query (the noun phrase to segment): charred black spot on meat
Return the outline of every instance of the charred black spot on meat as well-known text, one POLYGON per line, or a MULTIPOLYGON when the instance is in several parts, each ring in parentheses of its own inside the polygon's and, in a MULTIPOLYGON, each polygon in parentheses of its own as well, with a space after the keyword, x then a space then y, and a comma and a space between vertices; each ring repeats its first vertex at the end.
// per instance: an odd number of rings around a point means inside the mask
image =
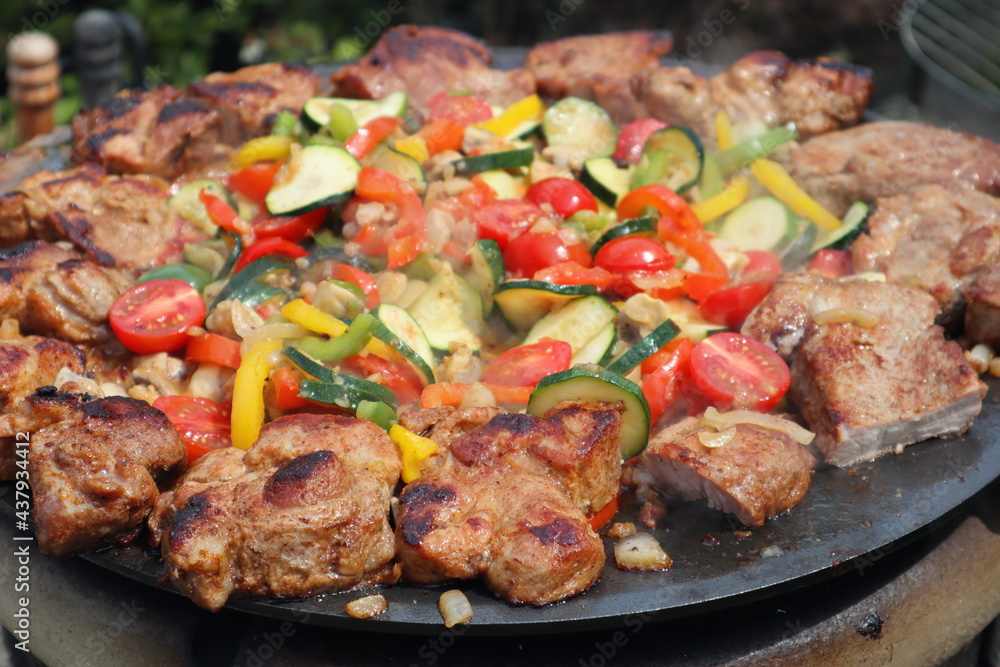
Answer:
POLYGON ((93 134, 87 138, 86 143, 89 150, 93 152, 99 152, 100 148, 109 140, 116 136, 129 133, 124 129, 119 129, 110 129, 101 133, 93 134))
POLYGON ((207 107, 199 102, 187 100, 176 102, 163 106, 159 113, 157 120, 158 123, 165 123, 171 120, 189 113, 200 114, 209 111, 207 107))
POLYGON ((301 493, 306 485, 315 478, 319 470, 328 464, 335 455, 331 451, 321 450, 297 457, 284 463, 275 471, 264 485, 262 497, 265 502, 272 503, 279 503, 301 493))
POLYGON ((409 544, 414 546, 420 544, 422 538, 434 529, 434 524, 433 515, 429 514, 417 517, 404 519, 401 525, 401 529, 405 540, 409 544))
POLYGON ((502 429, 508 431, 514 435, 526 435, 531 433, 538 428, 538 419, 530 415, 511 413, 503 413, 491 419, 491 424, 498 429, 502 429))
POLYGON ((276 92, 274 88, 264 83, 251 81, 234 81, 226 83, 215 83, 203 82, 192 86, 201 94, 212 97, 223 97, 243 93, 258 93, 267 95, 271 95, 276 92))
POLYGON ((186 505, 178 510, 174 516, 170 536, 170 543, 179 543, 184 541, 196 531, 199 525, 208 521, 214 513, 210 497, 206 491, 192 496, 186 505))
POLYGON ((555 543, 564 546, 572 546, 577 544, 580 540, 581 535, 575 526, 571 523, 563 519, 558 519, 550 523, 538 526, 533 526, 528 529, 544 544, 548 544, 555 543))
POLYGON ((406 505, 409 511, 416 511, 426 505, 432 503, 446 503, 455 499, 455 494, 452 489, 435 487, 428 484, 419 484, 415 486, 408 487, 400 497, 400 503, 406 505))
POLYGON ((113 267, 116 263, 112 255, 96 246, 90 238, 92 226, 89 220, 85 217, 81 216, 69 218, 59 212, 55 212, 54 217, 57 225, 64 236, 82 250, 94 262, 103 266, 113 267))
MULTIPOLYGON (((32 241, 26 241, 13 247, 0 250, 0 261, 9 261, 29 257, 42 242, 36 240, 32 241)), ((8 269, 3 269, 4 272, 10 273, 8 269)))
POLYGON ((126 115, 138 106, 141 102, 141 98, 137 96, 130 96, 126 97, 115 97, 99 106, 103 113, 101 115, 108 120, 115 119, 126 115))

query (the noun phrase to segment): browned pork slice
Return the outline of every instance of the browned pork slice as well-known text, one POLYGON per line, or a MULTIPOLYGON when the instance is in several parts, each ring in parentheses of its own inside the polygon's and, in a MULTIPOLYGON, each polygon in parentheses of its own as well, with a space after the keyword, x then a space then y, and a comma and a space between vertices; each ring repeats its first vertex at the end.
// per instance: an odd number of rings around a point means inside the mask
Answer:
POLYGON ((866 124, 853 128, 813 138, 778 155, 797 183, 836 215, 842 215, 854 201, 874 202, 877 198, 898 194, 920 185, 935 184, 954 190, 976 190, 1000 196, 1000 145, 984 138, 918 123, 899 121, 887 121, 866 124))
POLYGON ((550 477, 558 483, 582 511, 591 514, 601 509, 617 495, 621 464, 620 444, 622 419, 619 406, 582 404, 563 402, 540 418, 531 415, 502 412, 494 408, 474 408, 470 410, 437 409, 403 413, 401 423, 418 426, 436 418, 441 419, 433 427, 419 429, 442 447, 427 465, 447 465, 454 460, 471 467, 487 465, 494 461, 502 461, 537 474, 550 477))
POLYGON ((112 303, 129 284, 127 278, 118 271, 106 269, 84 260, 76 253, 44 241, 30 241, 11 248, 0 251, 0 318, 18 320, 21 330, 28 333, 52 336, 77 343, 105 341, 112 336, 106 317, 112 303))
POLYGON ((167 263, 180 261, 184 244, 207 237, 166 206, 170 184, 154 176, 110 176, 97 164, 87 163, 65 172, 41 171, 24 180, 17 190, 0 197, 0 247, 9 247, 34 238, 50 241, 69 241, 88 260, 102 266, 142 271, 167 263))
POLYGON ((761 119, 771 126, 794 122, 801 136, 806 137, 857 124, 861 119, 874 87, 872 72, 869 68, 842 63, 827 58, 793 61, 783 54, 770 51, 757 51, 743 56, 718 75, 706 79, 695 74, 685 67, 666 67, 646 70, 637 74, 631 81, 635 96, 653 116, 671 124, 689 127, 710 144, 714 144, 714 118, 723 109, 732 121, 761 119))
POLYGON ((103 164, 111 173, 139 173, 171 178, 207 164, 213 157, 222 120, 218 112, 199 102, 180 99, 183 91, 167 85, 147 91, 126 91, 95 108, 82 110, 72 121, 73 145, 77 161, 91 161, 103 164))
POLYGON ((394 563, 395 541, 388 519, 390 500, 402 468, 397 448, 384 431, 369 421, 332 415, 296 414, 265 424, 255 445, 246 452, 233 448, 219 449, 199 458, 175 490, 162 494, 149 523, 154 540, 158 543, 170 581, 198 604, 212 610, 220 609, 232 595, 296 598, 397 581, 400 567, 394 563))
POLYGON ((285 110, 298 115, 306 101, 316 95, 319 88, 319 79, 310 69, 300 64, 288 63, 267 63, 243 68, 231 73, 216 72, 210 74, 202 81, 191 85, 188 90, 189 97, 212 107, 222 114, 221 142, 236 145, 246 140, 269 132, 278 113, 285 110))
POLYGON ((995 262, 980 274, 964 294, 968 306, 965 315, 965 337, 972 343, 982 343, 992 346, 995 350, 1000 349, 1000 263, 995 262))
POLYGON ((400 25, 386 31, 372 49, 359 60, 338 70, 331 78, 335 96, 378 99, 398 90, 406 92, 412 105, 425 108, 432 97, 442 91, 463 90, 492 104, 507 105, 535 92, 535 79, 528 70, 521 68, 505 71, 491 69, 492 53, 485 44, 464 33, 444 28, 429 26, 400 25))
POLYGON ((685 501, 707 499, 709 506, 734 515, 746 526, 759 527, 768 519, 787 512, 801 503, 808 493, 815 459, 805 448, 786 433, 746 424, 732 425, 727 431, 729 439, 719 447, 706 447, 701 440, 702 434, 716 435, 716 429, 704 425, 700 417, 688 417, 653 437, 629 473, 629 485, 635 487, 639 500, 654 502, 657 494, 685 501))
POLYGON ((132 542, 139 533, 159 493, 158 484, 167 485, 186 468, 187 451, 176 430, 163 413, 143 401, 122 397, 94 399, 84 395, 59 392, 49 387, 37 390, 20 405, 28 421, 49 423, 31 434, 28 470, 34 501, 33 515, 37 525, 36 535, 42 552, 54 556, 69 555, 111 544, 122 545, 132 542))
POLYGON ((398 551, 404 578, 417 584, 439 584, 451 579, 481 579, 495 594, 511 604, 545 605, 572 597, 592 586, 600 576, 606 558, 601 539, 590 527, 585 516, 554 480, 499 461, 479 466, 453 465, 434 469, 407 486, 400 495, 399 516, 396 532, 398 551))
POLYGON ((593 101, 608 111, 617 122, 622 124, 648 115, 645 106, 636 99, 631 90, 630 81, 632 76, 641 70, 659 66, 661 56, 670 51, 673 44, 672 36, 666 31, 628 31, 566 38, 540 44, 532 49, 525 58, 525 66, 535 77, 539 94, 553 99, 574 96, 593 101))
POLYGON ((859 236, 850 247, 856 270, 884 272, 890 282, 924 288, 939 302, 942 312, 937 319, 942 325, 960 324, 964 307, 963 292, 988 265, 995 262, 1000 250, 1000 199, 975 191, 951 190, 938 185, 925 185, 891 197, 878 198, 874 212, 867 221, 867 232, 859 236))
POLYGON ((14 464, 15 440, 17 431, 12 422, 12 414, 23 400, 41 386, 51 385, 60 371, 64 368, 81 375, 85 369, 85 358, 83 352, 69 343, 54 339, 35 336, 0 339, 0 480, 12 480, 15 470, 14 464))
POLYGON ((790 395, 816 437, 815 444, 829 463, 843 467, 869 460, 927 438, 959 435, 967 429, 981 409, 986 387, 966 360, 957 343, 945 340, 942 328, 933 323, 939 308, 934 298, 918 288, 859 280, 838 281, 807 273, 780 274, 773 289, 745 322, 742 333, 774 347, 790 362, 792 381, 790 395))

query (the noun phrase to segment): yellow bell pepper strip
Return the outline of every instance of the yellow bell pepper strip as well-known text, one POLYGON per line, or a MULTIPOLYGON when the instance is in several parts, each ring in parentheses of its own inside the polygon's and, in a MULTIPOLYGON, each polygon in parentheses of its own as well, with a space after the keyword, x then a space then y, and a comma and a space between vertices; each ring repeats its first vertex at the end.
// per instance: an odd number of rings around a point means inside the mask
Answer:
POLYGON ((341 335, 349 329, 347 325, 331 315, 307 303, 302 299, 296 299, 283 305, 280 313, 288 320, 305 328, 318 333, 325 334, 333 338, 341 335))
POLYGON ((270 368, 269 358, 272 353, 282 348, 283 342, 277 339, 257 341, 243 359, 235 376, 233 388, 233 402, 231 432, 233 446, 245 450, 250 448, 256 441, 265 418, 265 409, 263 390, 270 368))
POLYGON ((749 181, 746 177, 738 176, 720 193, 708 199, 691 204, 691 208, 703 224, 721 216, 736 208, 747 199, 749 192, 749 181))
POLYGON ((731 122, 724 110, 719 110, 715 118, 716 143, 719 150, 725 150, 731 148, 734 144, 731 122))
POLYGON ((290 137, 273 135, 253 138, 243 144, 233 157, 232 163, 235 168, 242 168, 263 161, 273 161, 286 159, 290 155, 291 146, 294 140, 290 137))
POLYGON ((409 156, 421 163, 429 159, 430 155, 427 144, 422 137, 414 135, 414 136, 405 137, 397 140, 394 145, 394 149, 409 156))
POLYGON ((396 443, 400 450, 403 464, 402 479, 404 483, 409 483, 419 478, 423 464, 438 448, 437 442, 417 434, 397 424, 393 424, 389 431, 390 438, 396 443))
POLYGON ((526 121, 540 117, 544 110, 543 105, 537 94, 533 94, 509 105, 498 115, 493 118, 473 125, 474 127, 488 131, 499 137, 507 137, 517 126, 526 121))
POLYGON ((761 184, 798 215, 805 217, 812 221, 823 231, 832 232, 840 228, 841 221, 810 196, 795 182, 782 165, 774 161, 759 159, 750 164, 751 171, 761 184))

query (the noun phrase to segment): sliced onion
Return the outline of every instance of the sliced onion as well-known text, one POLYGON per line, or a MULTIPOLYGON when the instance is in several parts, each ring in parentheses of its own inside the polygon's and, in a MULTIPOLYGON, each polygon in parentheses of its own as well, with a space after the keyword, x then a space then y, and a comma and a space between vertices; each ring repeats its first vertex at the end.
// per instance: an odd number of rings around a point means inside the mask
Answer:
POLYGON ((714 407, 710 407, 704 412, 701 424, 719 430, 725 430, 737 424, 746 424, 786 434, 798 443, 805 445, 811 443, 815 436, 814 433, 789 420, 778 417, 774 415, 747 410, 735 410, 720 414, 714 407))
POLYGON ((836 323, 846 323, 855 325, 866 328, 874 328, 879 322, 879 318, 875 315, 863 309, 855 307, 849 307, 826 310, 815 314, 812 318, 815 323, 819 325, 824 325, 836 323))
POLYGON ((245 356, 255 343, 264 340, 277 339, 298 338, 307 335, 308 331, 303 327, 297 324, 291 323, 274 322, 263 326, 257 329, 244 338, 241 344, 241 355, 245 356))
POLYGON ((372 618, 387 611, 387 601, 385 597, 381 595, 371 595, 350 602, 345 605, 345 609, 349 615, 355 618, 364 619, 372 618))
POLYGON ((717 431, 703 430, 698 433, 699 440, 703 446, 710 448, 715 448, 723 446, 727 444, 735 437, 736 433, 735 429, 730 428, 725 430, 717 431))
POLYGON ((457 624, 464 623, 472 619, 473 615, 473 610, 467 598, 462 591, 456 590, 450 590, 443 593, 439 599, 438 605, 446 627, 450 628, 457 624))
POLYGON ((629 571, 660 571, 668 569, 673 565, 673 561, 664 551, 654 536, 648 533, 638 533, 626 537, 616 543, 614 549, 616 564, 619 569, 629 571))

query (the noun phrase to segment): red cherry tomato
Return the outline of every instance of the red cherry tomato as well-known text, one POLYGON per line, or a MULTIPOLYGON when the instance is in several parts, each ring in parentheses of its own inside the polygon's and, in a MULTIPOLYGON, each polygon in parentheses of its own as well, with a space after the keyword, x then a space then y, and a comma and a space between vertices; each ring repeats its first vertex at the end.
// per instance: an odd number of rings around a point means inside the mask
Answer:
POLYGON ((495 239, 501 250, 505 250, 509 241, 525 231, 544 215, 543 211, 536 205, 528 201, 516 200, 499 200, 472 211, 472 219, 478 227, 480 239, 495 239))
POLYGON ((200 294, 189 284, 177 279, 158 279, 137 284, 120 295, 111 306, 108 317, 111 328, 122 343, 130 350, 138 354, 149 354, 159 352, 171 352, 181 348, 188 342, 188 329, 202 324, 205 318, 206 306, 200 294))
POLYGON ((514 347, 501 354, 488 368, 485 375, 485 382, 509 386, 535 386, 545 376, 571 368, 572 348, 569 343, 551 338, 543 338, 536 343, 514 347))
POLYGON ((360 288, 364 293, 366 297, 366 307, 370 310, 375 308, 380 303, 380 298, 376 281, 372 275, 362 270, 348 264, 342 263, 338 263, 334 265, 330 278, 350 283, 360 288))
POLYGON ((829 278, 839 278, 854 274, 853 260, 850 252, 842 250, 828 249, 824 249, 817 252, 813 259, 808 266, 808 270, 812 272, 817 272, 829 278))
POLYGON ((329 207, 322 207, 297 216, 271 216, 266 210, 262 210, 251 222, 254 238, 261 239, 279 237, 295 243, 301 243, 318 231, 326 220, 329 212, 329 207))
POLYGON ((758 305, 771 290, 773 286, 773 279, 737 285, 714 292, 703 299, 698 306, 700 312, 708 321, 726 326, 731 329, 738 330, 752 310, 758 305))
POLYGON ((343 362, 348 368, 352 367, 360 369, 367 375, 378 374, 380 378, 379 383, 393 391, 396 395, 401 406, 409 405, 419 400, 424 385, 416 371, 405 359, 401 358, 395 361, 388 361, 374 354, 352 356, 343 362))
POLYGON ((241 254, 233 270, 234 274, 238 272, 257 259, 267 256, 279 255, 294 259, 306 256, 307 252, 300 246, 282 238, 268 238, 254 243, 245 249, 241 254))
POLYGON ((741 409, 751 409, 765 412, 773 409, 788 390, 790 385, 790 373, 787 365, 779 355, 759 342, 737 333, 723 332, 711 335, 693 348, 691 355, 690 368, 694 383, 706 399, 718 405, 729 405, 741 409))
POLYGON ((642 390, 650 407, 650 417, 654 423, 679 397, 689 374, 689 363, 693 345, 689 339, 680 339, 670 343, 643 363, 643 370, 646 370, 647 362, 655 362, 653 369, 642 384, 642 390))
POLYGON ((608 242, 600 248, 594 257, 594 265, 615 273, 622 274, 637 272, 655 273, 671 270, 675 265, 675 257, 659 242, 653 239, 642 237, 622 237, 608 242))
POLYGON ((430 122, 442 119, 446 119, 464 126, 487 120, 493 117, 492 109, 486 102, 473 96, 451 95, 444 93, 439 93, 432 98, 429 103, 430 113, 429 118, 430 122))
POLYGON ((504 264, 507 270, 519 278, 533 277, 538 271, 566 261, 574 261, 586 268, 591 265, 591 258, 588 249, 581 243, 566 244, 558 233, 552 232, 535 233, 527 232, 519 235, 510 240, 504 253, 504 264))
POLYGON ((574 261, 567 261, 549 267, 536 272, 533 277, 534 280, 562 285, 592 285, 602 292, 616 282, 617 277, 605 269, 598 267, 587 268, 574 261))
POLYGON ((638 164, 642 154, 642 150, 646 141, 651 134, 658 130, 668 127, 668 123, 652 118, 642 118, 631 122, 622 129, 613 157, 634 164, 638 164))
POLYGON ((216 448, 231 446, 231 422, 230 409, 205 398, 180 396, 162 396, 155 399, 152 405, 163 412, 175 427, 187 448, 189 465, 200 456, 216 448))
POLYGON ((289 412, 303 409, 312 405, 309 400, 299 397, 300 381, 294 372, 287 366, 282 366, 273 372, 269 379, 274 391, 275 405, 284 412, 289 412))
POLYGON ((550 177, 535 183, 529 187, 525 195, 525 199, 540 207, 544 204, 549 204, 554 212, 563 218, 567 218, 581 210, 598 211, 597 201, 591 193, 580 183, 572 179, 557 177, 550 177))
POLYGON ((781 261, 777 254, 764 250, 751 250, 743 252, 749 259, 748 263, 741 273, 741 282, 754 282, 768 279, 773 280, 782 270, 781 261))
POLYGON ((284 159, 274 162, 263 162, 250 165, 233 172, 229 175, 226 184, 229 189, 247 197, 259 205, 263 205, 265 197, 273 185, 274 176, 284 163, 284 159))

